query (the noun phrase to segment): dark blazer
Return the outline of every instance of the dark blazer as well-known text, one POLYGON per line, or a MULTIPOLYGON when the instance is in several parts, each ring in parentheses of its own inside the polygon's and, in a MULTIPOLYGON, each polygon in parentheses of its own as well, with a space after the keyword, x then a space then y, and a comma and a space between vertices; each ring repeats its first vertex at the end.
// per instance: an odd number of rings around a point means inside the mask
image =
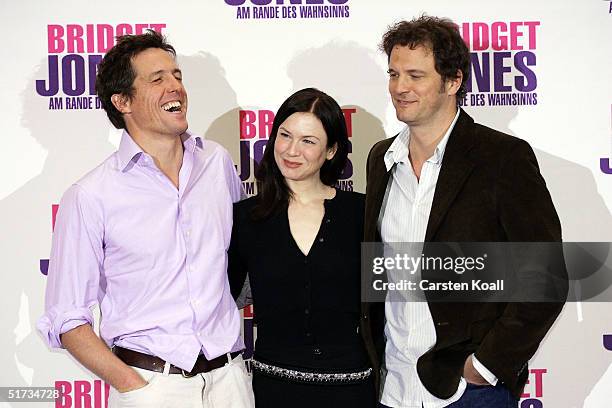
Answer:
MULTIPOLYGON (((448 141, 435 191, 425 238, 427 242, 561 242, 561 226, 545 182, 540 173, 535 155, 527 142, 475 123, 469 115, 462 110, 448 141)), ((527 364, 563 307, 562 303, 437 303, 430 302, 429 306, 436 330, 436 345, 417 360, 417 371, 424 386, 434 395, 440 398, 449 398, 456 392, 466 358, 472 353, 505 384, 517 399, 522 392, 528 375, 527 364)), ((364 236, 365 242, 381 242, 377 222, 390 175, 382 158, 396 137, 378 142, 370 151, 367 163, 367 179, 364 236)), ((361 330, 375 368, 379 368, 384 352, 384 303, 362 303, 361 330)))

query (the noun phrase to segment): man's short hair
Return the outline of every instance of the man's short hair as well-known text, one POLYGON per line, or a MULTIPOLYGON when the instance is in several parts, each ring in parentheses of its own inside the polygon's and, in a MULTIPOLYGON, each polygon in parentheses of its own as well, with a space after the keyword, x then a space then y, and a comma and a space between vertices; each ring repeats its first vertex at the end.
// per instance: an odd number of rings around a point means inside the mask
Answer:
POLYGON ((443 81, 457 78, 458 70, 462 73, 463 79, 457 94, 458 100, 464 97, 467 93, 465 85, 469 77, 470 71, 470 55, 469 50, 459 33, 457 25, 449 19, 423 15, 418 18, 408 21, 402 21, 389 27, 382 40, 380 47, 389 57, 395 45, 408 46, 412 49, 421 46, 430 49, 433 53, 436 71, 441 75, 443 81))
POLYGON ((140 35, 126 35, 118 37, 116 45, 106 53, 99 65, 96 80, 96 92, 107 115, 112 124, 118 129, 126 127, 122 113, 116 109, 111 100, 112 94, 120 94, 132 99, 134 90, 133 85, 136 75, 131 62, 134 57, 141 52, 151 48, 158 48, 166 51, 175 57, 176 53, 174 47, 166 42, 165 37, 152 29, 140 35))

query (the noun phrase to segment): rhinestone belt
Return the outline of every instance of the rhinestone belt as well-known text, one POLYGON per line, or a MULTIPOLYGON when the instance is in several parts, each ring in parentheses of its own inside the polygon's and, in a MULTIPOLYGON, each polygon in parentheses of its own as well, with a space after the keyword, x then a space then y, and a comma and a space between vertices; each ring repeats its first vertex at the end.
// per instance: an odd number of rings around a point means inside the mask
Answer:
POLYGON ((347 373, 326 373, 308 372, 288 369, 268 364, 252 359, 251 362, 253 368, 262 373, 275 377, 282 378, 298 382, 306 383, 327 384, 349 384, 363 381, 371 375, 372 369, 368 368, 367 370, 347 373))

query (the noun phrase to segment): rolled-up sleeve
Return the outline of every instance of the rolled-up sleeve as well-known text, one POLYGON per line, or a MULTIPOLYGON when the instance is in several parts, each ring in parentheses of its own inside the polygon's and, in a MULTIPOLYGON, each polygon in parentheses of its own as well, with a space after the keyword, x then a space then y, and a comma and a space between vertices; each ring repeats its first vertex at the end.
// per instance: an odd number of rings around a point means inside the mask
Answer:
POLYGON ((51 348, 62 348, 60 335, 78 326, 85 324, 93 324, 92 310, 98 302, 100 274, 103 261, 103 214, 101 208, 91 196, 80 185, 74 185, 69 188, 61 199, 53 235, 45 298, 45 312, 36 326, 51 348))

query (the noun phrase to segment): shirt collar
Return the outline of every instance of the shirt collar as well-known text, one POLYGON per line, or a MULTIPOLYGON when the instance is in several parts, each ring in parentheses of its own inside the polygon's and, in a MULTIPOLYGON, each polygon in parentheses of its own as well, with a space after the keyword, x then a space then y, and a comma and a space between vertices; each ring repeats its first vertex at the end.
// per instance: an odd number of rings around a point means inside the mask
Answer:
MULTIPOLYGON (((136 142, 132 138, 125 129, 124 129, 121 139, 118 151, 120 169, 124 171, 130 162, 137 162, 144 153, 144 152, 136 142)), ((182 143, 186 151, 195 152, 196 147, 202 149, 203 147, 203 139, 201 136, 193 134, 188 129, 181 137, 182 143)))
POLYGON ((195 134, 188 130, 181 136, 183 145, 186 150, 191 152, 195 151, 196 147, 202 150, 203 146, 203 137, 195 134))
POLYGON ((136 162, 144 152, 134 141, 125 129, 122 134, 120 143, 118 151, 119 164, 121 171, 125 170, 129 163, 133 161, 136 162))
MULTIPOLYGON (((384 160, 387 171, 390 171, 393 166, 398 163, 403 163, 408 158, 409 152, 410 130, 407 125, 398 135, 385 153, 384 160)), ((436 147, 432 156, 426 161, 436 164, 441 164, 449 137, 458 119, 461 110, 457 108, 457 112, 454 118, 446 132, 436 147)))

